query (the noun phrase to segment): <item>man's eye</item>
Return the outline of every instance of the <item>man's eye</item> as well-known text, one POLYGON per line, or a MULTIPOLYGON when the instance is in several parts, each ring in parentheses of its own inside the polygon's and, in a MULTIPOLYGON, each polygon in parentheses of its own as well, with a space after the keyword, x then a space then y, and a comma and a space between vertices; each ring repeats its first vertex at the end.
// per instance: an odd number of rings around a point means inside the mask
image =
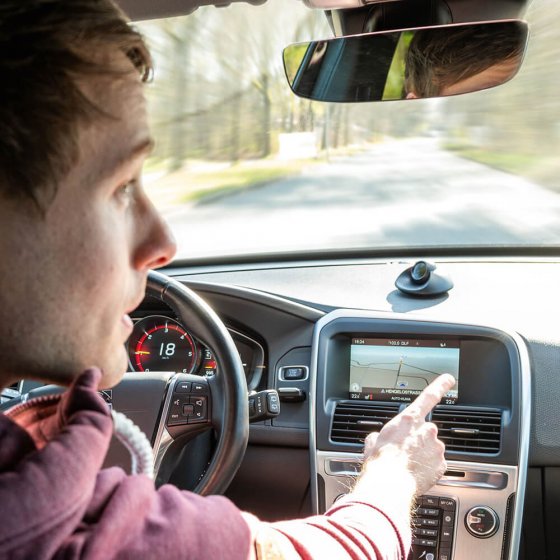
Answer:
POLYGON ((117 195, 123 198, 127 199, 132 197, 134 193, 135 184, 135 180, 131 180, 126 183, 122 184, 117 190, 117 195))

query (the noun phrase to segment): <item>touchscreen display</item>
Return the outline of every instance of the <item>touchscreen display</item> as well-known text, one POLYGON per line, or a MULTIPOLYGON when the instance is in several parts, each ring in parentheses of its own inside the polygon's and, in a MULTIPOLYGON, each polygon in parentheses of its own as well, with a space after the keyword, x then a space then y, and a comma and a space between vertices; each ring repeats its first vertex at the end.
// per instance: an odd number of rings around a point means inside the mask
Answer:
POLYGON ((453 389, 446 394, 442 402, 446 404, 455 404, 458 398, 458 386, 460 345, 459 341, 439 340, 365 338, 352 338, 350 360, 350 369, 349 390, 351 399, 357 399, 400 402, 410 402, 434 379, 440 374, 448 373, 454 376, 457 381, 453 389))

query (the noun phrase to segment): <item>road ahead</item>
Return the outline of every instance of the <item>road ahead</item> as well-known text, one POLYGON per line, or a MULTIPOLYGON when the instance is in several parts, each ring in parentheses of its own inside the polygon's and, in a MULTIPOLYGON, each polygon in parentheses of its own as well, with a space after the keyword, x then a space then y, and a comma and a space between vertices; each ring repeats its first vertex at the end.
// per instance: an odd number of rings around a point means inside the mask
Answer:
POLYGON ((458 157, 439 148, 433 138, 380 144, 369 152, 311 167, 299 176, 197 204, 175 208, 166 215, 177 237, 180 257, 190 257, 272 251, 332 248, 484 244, 527 244, 560 243, 560 195, 525 180, 458 157))

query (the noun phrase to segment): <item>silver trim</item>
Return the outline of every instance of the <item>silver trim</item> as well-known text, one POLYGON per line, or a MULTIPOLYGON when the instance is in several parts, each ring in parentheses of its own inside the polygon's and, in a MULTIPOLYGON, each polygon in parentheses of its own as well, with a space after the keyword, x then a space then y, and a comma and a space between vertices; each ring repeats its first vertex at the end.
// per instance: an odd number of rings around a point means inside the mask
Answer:
POLYGON ((505 473, 497 471, 470 471, 466 472, 462 471, 464 476, 458 477, 451 474, 444 475, 437 483, 440 486, 446 486, 458 488, 476 488, 502 490, 508 486, 508 477, 505 473))
MULTIPOLYGON (((339 309, 329 313, 317 321, 313 334, 310 379, 310 445, 311 495, 313 507, 316 513, 319 507, 317 486, 318 464, 318 457, 316 429, 316 419, 317 371, 319 342, 322 329, 335 320, 345 318, 360 318, 376 320, 387 320, 419 322, 453 326, 464 326, 478 328, 487 328, 503 332, 512 339, 517 348, 520 367, 520 433, 518 465, 514 467, 499 465, 492 467, 486 464, 454 462, 459 470, 464 469, 470 465, 479 469, 504 471, 513 468, 515 472, 513 490, 515 494, 515 506, 510 535, 509 560, 517 560, 520 543, 524 500, 527 474, 530 436, 531 402, 531 371, 528 350, 521 336, 515 332, 495 325, 481 324, 459 321, 451 321, 423 316, 405 315, 389 312, 385 313, 360 310, 339 309)), ((342 453, 343 457, 353 457, 351 453, 342 453)), ((463 560, 458 555, 455 560, 463 560)), ((336 456, 336 452, 328 454, 336 456)))
POLYGON ((298 382, 305 381, 309 379, 309 367, 305 365, 289 365, 287 366, 283 366, 279 367, 278 372, 278 380, 285 382, 298 382), (305 374, 303 378, 299 379, 285 379, 284 374, 284 370, 292 368, 302 368, 305 370, 305 374))
POLYGON ((154 480, 157 480, 158 473, 164 456, 173 441, 172 437, 167 430, 165 426, 165 422, 168 415, 170 405, 173 394, 173 388, 177 379, 182 374, 174 373, 168 380, 166 388, 167 394, 165 398, 164 404, 156 436, 153 447, 154 459, 154 480))
MULTIPOLYGON (((473 507, 482 505, 492 508, 498 515, 501 520, 505 520, 509 496, 514 492, 518 474, 518 467, 511 466, 483 464, 467 462, 449 461, 451 468, 464 471, 468 475, 484 474, 489 471, 501 473, 507 481, 506 487, 498 489, 464 487, 460 488, 451 488, 441 485, 441 479, 426 495, 455 499, 457 506, 455 517, 453 547, 452 556, 453 560, 496 560, 501 558, 504 533, 504 523, 502 522, 497 533, 486 539, 475 538, 468 533, 464 523, 466 513, 473 507)), ((325 485, 325 499, 328 507, 333 503, 343 494, 347 494, 354 484, 356 477, 355 472, 348 476, 341 474, 337 476, 333 475, 328 475, 329 463, 337 463, 342 461, 360 463, 363 455, 354 453, 318 451, 317 455, 319 474, 323 477, 325 485)))
POLYGON ((520 544, 523 515, 523 507, 525 496, 530 440, 531 412, 531 371, 530 360, 527 347, 521 336, 516 333, 511 333, 504 331, 513 338, 518 348, 521 367, 521 382, 520 393, 521 407, 521 436, 518 465, 519 471, 519 476, 517 484, 515 502, 515 510, 512 525, 511 547, 509 556, 510 560, 517 560, 520 544))

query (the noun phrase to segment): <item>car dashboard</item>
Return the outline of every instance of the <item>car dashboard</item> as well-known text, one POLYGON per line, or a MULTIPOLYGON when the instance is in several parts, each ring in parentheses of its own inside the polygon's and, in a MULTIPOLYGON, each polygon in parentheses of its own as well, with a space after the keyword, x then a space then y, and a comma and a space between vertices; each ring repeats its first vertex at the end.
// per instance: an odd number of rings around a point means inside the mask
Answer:
MULTIPOLYGON (((417 501, 412 558, 511 558, 516 557, 545 558, 556 537, 544 533, 544 522, 556 502, 560 505, 560 437, 554 428, 555 400, 560 394, 556 371, 560 356, 553 320, 560 310, 553 296, 560 272, 560 264, 554 257, 435 258, 438 266, 454 279, 455 287, 442 297, 412 298, 395 290, 395 279, 414 259, 373 259, 319 260, 179 267, 164 271, 197 292, 215 309, 230 330, 242 356, 250 390, 278 389, 282 407, 279 417, 252 424, 246 459, 226 494, 242 508, 271 520, 321 513, 351 488, 362 459, 363 439, 369 430, 377 430, 406 405, 408 387, 418 390, 429 381, 431 373, 413 375, 402 369, 398 391, 382 394, 352 383, 352 347, 364 343, 373 348, 392 345, 393 362, 399 361, 403 345, 453 350, 457 358, 458 390, 435 409, 431 417, 447 447, 448 471, 428 495, 417 501)), ((136 319, 154 314, 173 315, 147 300, 137 311, 136 319)), ((431 369, 413 361, 405 367, 431 369)), ((201 375, 212 375, 202 367, 201 375)))

